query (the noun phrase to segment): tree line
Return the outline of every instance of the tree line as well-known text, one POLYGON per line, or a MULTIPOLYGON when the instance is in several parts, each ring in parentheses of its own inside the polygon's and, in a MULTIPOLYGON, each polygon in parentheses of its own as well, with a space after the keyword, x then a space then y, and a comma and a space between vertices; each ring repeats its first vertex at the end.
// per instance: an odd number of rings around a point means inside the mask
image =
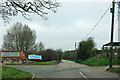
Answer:
POLYGON ((12 26, 12 27, 7 30, 6 34, 5 34, 3 39, 2 50, 4 50, 17 51, 15 50, 24 51, 26 53, 26 59, 28 58, 27 56, 30 54, 37 54, 42 55, 42 58, 46 61, 59 60, 61 59, 62 51, 63 50, 58 49, 60 50, 46 49, 45 50, 44 44, 41 42, 36 43, 36 34, 35 30, 31 30, 28 25, 23 25, 22 23, 18 22, 17 23, 12 26))
MULTIPOLYGON (((79 42, 76 50, 66 51, 64 52, 62 56, 64 59, 79 60, 79 59, 82 60, 89 59, 87 58, 93 57, 99 55, 103 56, 104 57, 110 57, 110 49, 111 48, 107 47, 104 49, 99 50, 96 48, 95 47, 96 43, 95 45, 94 38, 90 37, 85 40, 83 40, 79 42)), ((120 59, 120 47, 114 47, 113 52, 113 54, 112 54, 114 58, 120 59)))
POLYGON ((95 47, 95 43, 92 37, 89 37, 91 38, 87 38, 86 40, 83 40, 79 42, 76 50, 69 51, 65 51, 63 55, 63 58, 68 59, 72 59, 76 60, 80 59, 84 60, 95 55, 97 52, 98 51, 95 47), (69 54, 69 58, 68 56, 69 54))
MULTIPOLYGON (((100 54, 104 56, 109 57, 110 49, 108 48, 103 49, 105 50, 98 50, 95 46, 94 38, 90 37, 85 40, 83 40, 79 42, 76 50, 64 51, 63 53, 61 49, 56 50, 50 49, 45 49, 44 44, 41 42, 36 43, 36 34, 35 30, 31 30, 28 25, 23 25, 22 23, 18 22, 15 24, 10 28, 9 28, 4 36, 3 41, 2 50, 15 50, 24 51, 26 54, 26 59, 29 54, 37 54, 42 55, 42 58, 46 61, 57 60, 61 60, 61 58, 66 59, 72 59, 77 60, 79 59, 84 60, 97 55, 100 54)), ((117 53, 117 56, 120 60, 120 48, 115 47, 113 50, 114 53, 117 53)))
MULTIPOLYGON (((17 50, 24 51, 26 54, 27 52, 26 56, 31 52, 33 51, 38 53, 39 54, 45 55, 45 54, 49 53, 52 54, 50 55, 55 54, 57 58, 58 56, 58 59, 60 59, 59 56, 61 57, 61 50, 46 49, 44 48, 44 44, 42 42, 36 43, 35 44, 36 38, 36 33, 35 31, 30 29, 27 25, 23 25, 20 23, 16 23, 12 28, 8 29, 8 30, 4 37, 4 41, 2 47, 1 51, 2 50, 17 50), (40 53, 43 52, 44 54, 40 53)), ((45 20, 48 19, 47 14, 51 11, 55 13, 56 13, 57 9, 60 7, 60 3, 55 0, 35 0, 31 2, 32 1, 15 0, 2 0, 0 3, 0 12, 1 16, 4 21, 4 23, 9 23, 11 19, 11 17, 17 16, 20 12, 21 14, 25 19, 30 20, 29 14, 36 14, 38 15, 45 20)), ((45 58, 47 60, 51 60, 49 59, 45 58)), ((50 59, 52 60, 53 58, 50 59)))

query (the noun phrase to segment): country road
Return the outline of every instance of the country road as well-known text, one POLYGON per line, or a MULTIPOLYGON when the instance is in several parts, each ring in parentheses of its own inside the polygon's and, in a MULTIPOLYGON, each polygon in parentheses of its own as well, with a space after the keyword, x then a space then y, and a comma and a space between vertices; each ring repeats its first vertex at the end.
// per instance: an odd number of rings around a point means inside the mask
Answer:
POLYGON ((75 80, 83 79, 86 80, 90 80, 94 79, 95 80, 97 79, 102 80, 100 79, 104 80, 102 79, 109 80, 119 80, 118 78, 118 74, 116 74, 100 70, 94 68, 81 64, 76 63, 71 61, 63 60, 62 61, 60 64, 56 65, 8 65, 6 66, 12 67, 25 71, 35 74, 37 77, 42 78, 73 78, 75 80))

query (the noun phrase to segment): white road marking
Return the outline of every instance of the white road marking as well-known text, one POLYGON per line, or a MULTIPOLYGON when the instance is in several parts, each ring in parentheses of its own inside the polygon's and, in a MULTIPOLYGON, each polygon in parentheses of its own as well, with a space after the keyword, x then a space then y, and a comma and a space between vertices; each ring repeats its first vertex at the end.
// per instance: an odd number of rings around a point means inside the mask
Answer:
MULTIPOLYGON (((80 75, 87 80, 90 80, 81 72, 79 72, 80 75)), ((71 66, 75 69, 73 65, 71 66)))
POLYGON ((88 80, 90 80, 81 72, 79 72, 80 76, 81 74, 82 76, 83 77, 88 80))
POLYGON ((32 80, 35 78, 35 75, 33 74, 32 80))

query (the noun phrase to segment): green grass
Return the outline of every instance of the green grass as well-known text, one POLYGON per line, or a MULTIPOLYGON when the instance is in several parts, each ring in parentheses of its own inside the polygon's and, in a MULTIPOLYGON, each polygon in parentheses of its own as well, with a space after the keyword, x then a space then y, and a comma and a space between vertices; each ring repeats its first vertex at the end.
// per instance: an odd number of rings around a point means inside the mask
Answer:
MULTIPOLYGON (((69 61, 74 61, 80 63, 86 64, 92 66, 105 66, 109 65, 109 59, 110 58, 106 57, 94 56, 96 57, 92 57, 85 60, 71 60, 69 61)), ((120 64, 120 60, 113 58, 112 60, 112 64, 115 65, 120 64)))
POLYGON ((75 62, 82 63, 83 63, 83 60, 79 59, 80 60, 75 60, 75 62))
POLYGON ((0 64, 0 80, 2 77, 2 66, 0 64))
POLYGON ((75 61, 77 60, 69 59, 69 61, 75 61))
POLYGON ((8 79, 16 79, 17 80, 17 79, 30 78, 32 77, 32 74, 27 72, 26 72, 13 68, 2 66, 2 80, 10 78, 8 79))
POLYGON ((40 62, 28 63, 15 63, 5 64, 8 65, 55 65, 61 62, 62 61, 49 61, 47 62, 40 62))
MULTIPOLYGON (((92 66, 105 66, 109 65, 109 58, 107 57, 101 57, 99 58, 98 56, 94 56, 96 57, 89 58, 83 61, 82 63, 85 64, 92 66)), ((113 65, 120 64, 120 60, 118 60, 114 58, 113 57, 112 62, 113 65)))
POLYGON ((67 60, 76 62, 81 63, 84 61, 80 59, 79 60, 67 59, 65 60, 67 60))
POLYGON ((111 67, 113 68, 109 69, 109 71, 119 73, 120 75, 120 68, 111 67))

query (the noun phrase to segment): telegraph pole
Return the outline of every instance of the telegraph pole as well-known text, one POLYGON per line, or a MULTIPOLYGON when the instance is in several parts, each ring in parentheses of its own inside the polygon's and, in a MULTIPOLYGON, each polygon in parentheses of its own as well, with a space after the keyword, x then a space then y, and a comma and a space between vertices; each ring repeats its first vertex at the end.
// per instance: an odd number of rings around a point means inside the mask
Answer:
POLYGON ((75 44, 75 52, 76 58, 77 60, 77 56, 76 45, 76 41, 75 44))
POLYGON ((75 52, 76 50, 76 41, 75 43, 75 52))
POLYGON ((114 19, 115 7, 115 0, 113 0, 112 4, 112 8, 110 10, 112 14, 112 18, 111 29, 111 35, 110 44, 111 42, 110 49, 110 61, 109 68, 112 68, 112 61, 113 49, 113 40, 114 28, 114 19))

